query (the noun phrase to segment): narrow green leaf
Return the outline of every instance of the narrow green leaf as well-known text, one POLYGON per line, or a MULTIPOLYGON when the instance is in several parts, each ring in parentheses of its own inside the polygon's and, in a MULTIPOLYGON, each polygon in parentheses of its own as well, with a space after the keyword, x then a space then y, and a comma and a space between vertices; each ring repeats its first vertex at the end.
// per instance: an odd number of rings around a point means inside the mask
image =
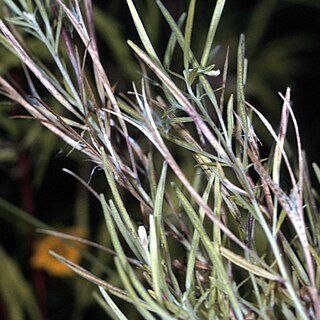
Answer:
POLYGON ((124 267, 122 263, 118 258, 115 258, 115 262, 118 272, 126 291, 132 300, 136 309, 140 312, 143 317, 148 320, 156 320, 156 319, 141 301, 138 296, 131 284, 129 278, 127 274, 128 270, 124 269, 124 267))
POLYGON ((121 234, 132 251, 137 258, 138 260, 142 261, 146 258, 140 254, 139 250, 136 245, 136 243, 132 234, 125 225, 122 220, 119 213, 112 200, 110 200, 109 203, 110 212, 121 234))
POLYGON ((60 41, 60 38, 62 26, 62 10, 60 7, 59 11, 58 22, 57 22, 55 38, 54 53, 57 54, 58 54, 59 45, 60 41))
POLYGON ((112 311, 115 315, 116 315, 117 319, 122 320, 128 320, 128 319, 114 302, 108 294, 106 290, 101 286, 99 286, 99 289, 102 295, 112 311))
MULTIPOLYGON (((197 253, 200 238, 199 233, 195 229, 191 243, 191 247, 188 258, 187 265, 185 284, 186 290, 188 291, 193 287, 194 283, 193 283, 195 278, 194 275, 194 271, 197 253)), ((215 174, 211 174, 203 196, 203 201, 207 202, 209 197, 211 188, 214 181, 215 174)), ((199 215, 201 224, 202 224, 205 216, 205 213, 203 209, 199 209, 199 215)))
POLYGON ((292 248, 290 243, 283 237, 281 237, 281 241, 286 255, 292 264, 294 270, 295 270, 306 286, 308 286, 310 285, 310 281, 306 272, 299 258, 298 257, 296 252, 292 248))
POLYGON ((229 277, 227 273, 221 260, 220 254, 216 250, 214 246, 202 225, 200 219, 182 192, 175 186, 175 191, 187 214, 192 224, 199 234, 199 236, 215 268, 216 273, 219 275, 234 311, 238 319, 244 319, 239 302, 236 295, 237 295, 229 280, 229 277))
POLYGON ((41 316, 39 308, 35 297, 32 291, 31 286, 24 278, 22 273, 17 264, 11 257, 6 254, 1 245, 0 246, 0 259, 1 263, 0 286, 1 297, 7 312, 8 319, 15 320, 20 320, 26 318, 33 320, 40 320, 41 316))
POLYGON ((152 59, 153 61, 157 63, 157 65, 161 65, 160 61, 153 47, 145 29, 137 11, 134 5, 132 0, 127 0, 127 3, 134 22, 140 38, 145 49, 148 53, 152 59))
POLYGON ((211 20, 209 29, 207 35, 205 44, 203 52, 201 59, 200 66, 203 68, 207 65, 212 45, 217 28, 220 20, 225 3, 226 0, 218 0, 215 7, 211 20))
POLYGON ((238 46, 237 77, 237 91, 238 109, 238 113, 241 119, 244 129, 247 130, 247 121, 245 109, 245 102, 244 87, 245 83, 244 82, 245 78, 244 73, 245 75, 245 68, 244 64, 245 58, 245 38, 243 34, 241 34, 238 46))
POLYGON ((108 160, 106 155, 104 149, 101 149, 101 152, 103 160, 103 166, 106 177, 114 199, 119 211, 128 231, 130 234, 132 238, 132 243, 134 243, 140 254, 138 254, 140 258, 142 256, 145 262, 147 262, 147 257, 141 245, 135 228, 123 202, 112 173, 109 165, 108 164, 108 160))
POLYGON ((233 106, 233 95, 231 95, 228 101, 227 106, 227 130, 228 134, 227 137, 227 141, 230 148, 232 145, 232 141, 234 130, 234 118, 233 111, 234 113, 233 106))
POLYGON ((18 7, 14 2, 15 1, 9 0, 4 0, 4 2, 10 9, 11 10, 13 11, 16 16, 21 16, 22 12, 21 11, 18 7))
POLYGON ((237 143, 236 152, 238 158, 241 159, 242 157, 243 167, 246 167, 248 163, 247 153, 241 151, 242 147, 245 151, 248 143, 248 132, 247 113, 245 109, 245 95, 244 88, 245 84, 244 82, 245 78, 244 73, 245 75, 245 68, 244 64, 245 58, 245 38, 243 34, 241 34, 238 46, 237 69, 237 113, 239 117, 236 128, 236 135, 239 137, 243 136, 242 131, 244 132, 244 139, 243 146, 239 143, 237 143))
MULTIPOLYGON (((282 112, 281 116, 279 132, 278 137, 279 142, 275 147, 273 159, 272 173, 272 177, 275 183, 279 183, 280 179, 280 171, 282 159, 282 151, 284 147, 284 143, 287 131, 288 121, 289 115, 289 111, 287 107, 286 103, 284 100, 282 107, 282 112)), ((286 91, 286 96, 285 96, 287 101, 290 101, 290 90, 288 87, 286 91)))
MULTIPOLYGON (((217 164, 218 173, 215 180, 214 189, 214 213, 216 217, 220 222, 221 220, 221 207, 222 203, 221 186, 221 182, 219 177, 223 177, 223 171, 218 161, 217 164)), ((221 231, 218 225, 214 223, 213 230, 213 234, 214 244, 216 248, 216 250, 219 250, 219 247, 221 243, 221 231)))
POLYGON ((184 46, 183 50, 184 58, 184 68, 187 75, 189 72, 189 63, 190 49, 191 39, 193 24, 195 9, 196 0, 191 0, 189 6, 187 18, 186 23, 185 31, 184 46))
POLYGON ((281 210, 281 211, 277 220, 276 229, 276 233, 278 233, 282 225, 285 220, 285 219, 287 216, 287 214, 285 210, 281 210))
POLYGON ((222 246, 220 246, 220 253, 227 259, 238 266, 254 274, 267 279, 274 281, 283 282, 283 280, 279 275, 273 274, 269 272, 264 269, 253 264, 248 260, 241 256, 236 254, 230 250, 222 246))
POLYGON ((158 183, 155 200, 154 207, 154 211, 152 216, 151 214, 149 218, 150 226, 150 247, 151 267, 153 283, 156 296, 158 301, 162 304, 163 302, 163 294, 165 294, 167 300, 171 295, 166 281, 165 274, 162 264, 163 258, 160 249, 162 246, 164 241, 166 242, 164 229, 163 224, 162 210, 163 206, 167 169, 167 164, 168 163, 164 162, 159 182, 158 183))
POLYGON ((320 170, 319 166, 315 163, 313 163, 312 166, 316 175, 319 185, 320 183, 320 170))
MULTIPOLYGON (((171 62, 173 54, 176 44, 177 40, 175 34, 172 32, 167 45, 164 56, 163 63, 165 70, 169 70, 171 65, 171 62)), ((177 25, 180 28, 182 25, 186 17, 186 13, 182 14, 178 20, 177 25)))
POLYGON ((65 258, 57 253, 53 251, 48 252, 62 263, 67 266, 71 269, 77 274, 79 275, 85 279, 98 286, 101 286, 105 288, 111 293, 116 296, 128 302, 132 303, 132 301, 130 297, 128 297, 127 293, 124 291, 116 287, 97 277, 93 274, 87 270, 76 264, 65 258))
POLYGON ((128 262, 122 246, 119 239, 111 214, 111 210, 108 206, 106 202, 105 198, 103 194, 100 194, 100 201, 103 211, 106 223, 108 229, 109 235, 112 241, 113 246, 118 255, 119 258, 123 266, 128 266, 128 262))
POLYGON ((96 292, 93 292, 92 294, 93 298, 98 304, 107 314, 110 318, 110 319, 114 320, 118 320, 117 316, 115 314, 111 308, 103 298, 101 295, 96 292))
POLYGON ((11 221, 13 216, 14 221, 19 222, 19 221, 23 221, 25 223, 29 226, 31 226, 35 228, 41 228, 50 229, 50 226, 44 223, 36 218, 30 214, 10 203, 4 199, 0 197, 0 208, 3 210, 0 210, 0 215, 2 219, 5 219, 11 221), (9 217, 7 214, 4 213, 9 213, 9 217))
POLYGON ((160 305, 164 304, 163 303, 161 286, 162 282, 163 270, 162 270, 160 250, 160 238, 157 233, 156 229, 156 223, 153 215, 149 215, 150 233, 150 254, 151 264, 152 278, 153 290, 154 288, 156 298, 160 305))
POLYGON ((310 234, 313 239, 313 244, 320 243, 320 219, 319 212, 317 207, 315 193, 314 195, 311 179, 307 160, 305 151, 303 154, 303 160, 304 164, 303 167, 304 173, 303 182, 303 187, 304 203, 307 203, 306 210, 310 225, 310 234))
MULTIPOLYGON (((162 307, 158 302, 153 299, 154 295, 152 291, 146 289, 145 283, 142 282, 140 278, 138 278, 136 272, 134 272, 131 267, 128 271, 128 276, 134 287, 142 298, 150 308, 150 309, 164 319, 172 320, 176 319, 167 312, 171 309, 170 308, 166 308, 166 306, 171 306, 173 305, 169 301, 165 300, 162 302, 166 305, 162 307)), ((178 313, 180 312, 178 307, 173 309, 173 310, 178 313)))

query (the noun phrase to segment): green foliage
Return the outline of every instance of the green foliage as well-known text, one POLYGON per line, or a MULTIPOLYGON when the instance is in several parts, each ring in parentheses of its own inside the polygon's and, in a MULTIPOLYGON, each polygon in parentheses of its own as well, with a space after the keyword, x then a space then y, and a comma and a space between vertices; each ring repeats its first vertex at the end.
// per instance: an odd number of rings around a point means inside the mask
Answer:
POLYGON ((32 291, 15 262, 15 261, 6 254, 0 245, 0 256, 2 267, 2 271, 0 277, 0 292, 1 292, 3 301, 8 308, 7 312, 10 319, 15 320, 20 320, 25 319, 24 314, 27 314, 30 319, 35 320, 41 319, 40 311, 38 307, 37 303, 32 291))
MULTIPOLYGON (((117 285, 104 280, 94 268, 100 261, 89 255, 93 266, 90 271, 55 252, 50 253, 78 274, 100 288, 93 297, 113 319, 129 319, 124 309, 118 306, 114 296, 130 304, 146 319, 301 319, 320 318, 319 299, 319 268, 320 232, 319 211, 302 150, 298 126, 291 108, 291 92, 289 88, 281 97, 283 104, 279 131, 275 131, 267 118, 246 100, 247 60, 245 56, 245 36, 240 34, 237 55, 237 86, 235 94, 227 93, 228 59, 227 55, 220 85, 215 87, 210 80, 220 74, 211 58, 216 49, 215 37, 225 1, 218 0, 213 10, 203 50, 199 56, 192 51, 193 26, 197 1, 190 0, 188 12, 176 22, 160 1, 155 1, 171 32, 163 60, 152 43, 133 1, 126 0, 143 48, 129 40, 128 46, 107 39, 119 61, 132 67, 125 72, 131 77, 134 71, 128 51, 129 46, 140 60, 142 80, 133 86, 132 97, 117 94, 110 82, 99 57, 94 30, 93 10, 90 1, 84 1, 83 11, 75 1, 70 6, 59 0, 53 11, 48 2, 21 0, 18 7, 12 0, 4 0, 12 14, 6 21, 0 20, 0 41, 26 65, 28 84, 32 97, 23 95, 4 77, 0 77, 1 93, 27 110, 30 115, 104 172, 108 193, 99 193, 80 178, 73 174, 92 194, 101 205, 112 250, 86 240, 50 231, 46 233, 100 248, 113 256, 117 277, 117 285), (17 36, 22 30, 39 41, 50 57, 50 63, 40 61, 40 56, 23 46, 17 36), (263 139, 254 130, 253 121, 260 121, 274 144, 265 160, 261 157, 260 144, 263 139), (290 119, 296 140, 295 155, 291 161, 287 153, 286 137, 290 119), (36 78, 56 101, 47 102, 34 85, 36 78), (291 184, 289 190, 282 189, 281 170, 287 171, 291 184), (183 64, 177 67, 172 61, 174 53, 182 58, 183 64), (135 210, 124 199, 126 193, 131 195, 135 210), (188 160, 188 168, 179 164, 178 156, 188 160), (176 246, 180 248, 181 259, 173 257, 176 246), (135 137, 136 130, 144 136, 139 142, 135 137), (81 42, 74 40, 74 34, 78 35, 81 42), (262 242, 267 248, 261 253, 262 242), (297 163, 297 168, 293 168, 291 162, 297 163), (136 220, 144 221, 139 227, 136 220)), ((103 13, 97 11, 98 26, 101 30, 103 13)), ((12 210, 26 220, 25 212, 12 210)), ((116 23, 110 18, 108 24, 111 29, 116 23)), ((315 173, 319 177, 319 168, 314 164, 315 173)))

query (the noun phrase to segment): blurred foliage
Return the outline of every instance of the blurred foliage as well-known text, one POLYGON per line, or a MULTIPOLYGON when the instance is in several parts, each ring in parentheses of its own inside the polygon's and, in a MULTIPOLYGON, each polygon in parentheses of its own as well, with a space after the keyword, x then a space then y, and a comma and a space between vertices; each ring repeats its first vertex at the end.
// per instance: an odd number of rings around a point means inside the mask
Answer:
POLYGON ((0 245, 0 258, 2 271, 0 275, 0 287, 1 297, 3 302, 7 308, 7 313, 8 319, 15 320, 22 320, 26 318, 25 314, 32 320, 40 320, 41 316, 38 304, 30 287, 30 286, 19 269, 15 260, 8 256, 0 245))
MULTIPOLYGON (((239 34, 243 32, 246 36, 246 55, 249 59, 247 87, 247 98, 257 106, 263 105, 274 119, 279 119, 280 110, 274 108, 280 106, 281 100, 276 94, 277 90, 283 92, 286 86, 292 86, 294 107, 302 129, 302 139, 311 159, 318 161, 319 139, 311 139, 319 114, 319 101, 316 101, 314 93, 320 86, 319 78, 320 66, 319 60, 320 52, 319 34, 320 30, 320 6, 318 1, 298 0, 262 0, 256 1, 228 0, 217 34, 217 41, 220 45, 211 59, 221 70, 223 65, 228 45, 230 49, 230 74, 228 79, 230 91, 236 88, 236 56, 239 34)), ((66 224, 74 224, 94 226, 93 231, 102 219, 95 214, 96 205, 84 190, 76 187, 76 183, 66 181, 65 174, 57 175, 57 167, 71 167, 81 176, 78 163, 84 163, 82 158, 68 148, 50 132, 34 121, 26 119, 16 119, 11 117, 27 114, 20 108, 3 99, 0 106, 0 174, 5 177, 0 184, 0 195, 16 205, 28 211, 22 197, 23 172, 18 167, 19 157, 26 152, 31 168, 31 174, 28 186, 33 190, 35 203, 34 213, 37 218, 53 225, 66 224), (61 184, 65 189, 66 197, 53 197, 60 192, 61 184), (42 209, 56 206, 58 201, 60 210, 47 211, 42 209), (60 158, 68 154, 68 163, 64 163, 60 158)), ((131 88, 130 82, 139 78, 139 67, 129 47, 126 43, 126 39, 137 39, 125 1, 98 1, 93 1, 95 5, 95 14, 99 51, 112 82, 117 84, 119 90, 131 88)), ((135 2, 151 38, 158 52, 163 53, 165 42, 169 34, 169 29, 161 19, 155 1, 137 0, 135 2)), ((0 46, 0 74, 5 75, 16 83, 17 87, 27 88, 20 63, 6 48, 0 46)), ((197 37, 192 38, 192 46, 201 52, 209 22, 212 8, 212 1, 202 0, 197 8, 196 30, 197 37)), ((12 250, 12 244, 7 236, 2 236, 3 247, 15 253, 13 259, 1 252, 4 261, 10 264, 26 290, 30 290, 21 274, 31 274, 29 264, 21 262, 24 257, 17 249, 12 250), (23 271, 18 269, 21 264, 23 271)), ((77 316, 85 318, 93 300, 84 302, 80 293, 91 290, 78 279, 77 286, 61 285, 58 281, 56 290, 58 294, 66 290, 74 295, 77 316)), ((38 58, 45 64, 50 55, 32 38, 26 35, 23 39, 32 52, 36 52, 38 58)), ((188 1, 169 1, 163 1, 176 19, 187 9, 188 1)), ((84 170, 88 181, 101 190, 105 187, 89 165, 84 170)), ((96 232, 91 231, 90 238, 100 243, 110 243, 103 230, 96 232)), ((106 266, 107 262, 98 257, 97 261, 103 261, 103 266, 94 273, 104 275, 110 273, 107 280, 112 282, 112 270, 106 266)), ((30 315, 38 312, 30 292, 28 304, 32 311, 27 309, 30 315)), ((16 312, 23 314, 26 302, 20 298, 16 312)), ((9 220, 1 223, 4 230, 17 220, 9 220)), ((68 315, 64 313, 54 319, 69 319, 70 309, 68 315)), ((58 309, 63 307, 63 302, 59 300, 55 306, 48 306, 58 309)), ((1 207, 0 218, 9 213, 1 207)), ((21 233, 26 237, 31 233, 29 229, 21 233)), ((1 302, 8 303, 2 297, 1 302)), ((93 310, 92 315, 100 311, 93 310)), ((133 310, 132 319, 136 316, 133 310)), ((10 232, 16 232, 10 227, 10 232)))

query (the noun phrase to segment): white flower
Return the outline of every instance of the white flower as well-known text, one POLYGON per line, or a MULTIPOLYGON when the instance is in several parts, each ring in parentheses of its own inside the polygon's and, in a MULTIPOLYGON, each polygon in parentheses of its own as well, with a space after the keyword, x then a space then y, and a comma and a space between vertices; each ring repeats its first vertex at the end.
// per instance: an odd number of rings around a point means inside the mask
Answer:
POLYGON ((220 75, 220 71, 218 68, 217 70, 212 70, 204 73, 209 76, 213 76, 216 77, 220 75))
POLYGON ((138 228, 138 234, 139 240, 144 250, 147 254, 148 257, 149 255, 149 241, 145 226, 144 228, 144 225, 140 225, 138 228))

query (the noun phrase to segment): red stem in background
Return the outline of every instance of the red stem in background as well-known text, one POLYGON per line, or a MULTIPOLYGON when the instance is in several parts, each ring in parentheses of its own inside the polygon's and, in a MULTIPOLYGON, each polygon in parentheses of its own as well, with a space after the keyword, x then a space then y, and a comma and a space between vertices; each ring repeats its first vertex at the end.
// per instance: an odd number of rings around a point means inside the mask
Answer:
MULTIPOLYGON (((31 165, 28 156, 25 152, 20 152, 18 159, 18 166, 20 177, 21 184, 20 184, 22 203, 23 210, 34 216, 35 215, 34 196, 33 187, 31 181, 31 165)), ((44 320, 48 319, 47 314, 47 290, 45 281, 44 272, 40 270, 32 270, 33 285, 40 310, 42 315, 42 319, 44 320)), ((28 245, 29 257, 32 253, 32 245, 34 238, 34 234, 30 232, 28 239, 28 245)))

